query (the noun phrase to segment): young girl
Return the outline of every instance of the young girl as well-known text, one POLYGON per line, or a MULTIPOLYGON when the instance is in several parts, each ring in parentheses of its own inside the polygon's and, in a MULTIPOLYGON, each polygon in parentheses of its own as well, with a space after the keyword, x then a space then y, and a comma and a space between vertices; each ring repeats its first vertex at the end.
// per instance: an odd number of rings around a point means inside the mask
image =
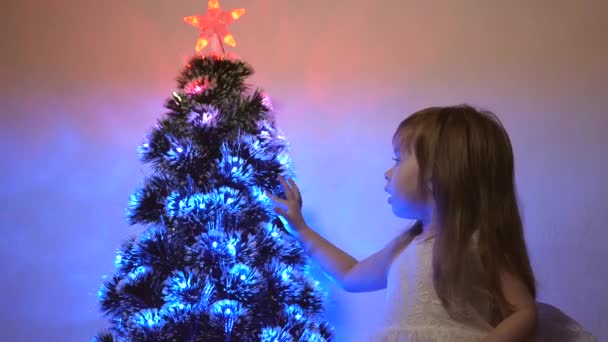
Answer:
POLYGON ((293 180, 280 179, 286 192, 286 199, 270 195, 276 206, 275 211, 288 222, 290 231, 303 245, 306 251, 347 291, 371 291, 387 288, 388 300, 387 325, 375 341, 526 341, 533 336, 537 320, 535 280, 526 248, 514 182, 514 165, 512 147, 507 133, 495 115, 465 105, 450 107, 433 107, 416 112, 401 122, 393 137, 395 164, 385 173, 386 187, 393 213, 402 218, 415 220, 415 224, 381 250, 365 259, 358 261, 323 238, 307 225, 301 213, 302 197, 293 180))

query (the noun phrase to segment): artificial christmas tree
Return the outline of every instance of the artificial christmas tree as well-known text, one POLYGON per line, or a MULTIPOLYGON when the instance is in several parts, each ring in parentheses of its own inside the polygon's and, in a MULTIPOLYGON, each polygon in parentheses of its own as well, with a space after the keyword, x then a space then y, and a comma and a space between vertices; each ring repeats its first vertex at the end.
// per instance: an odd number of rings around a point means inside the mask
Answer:
POLYGON ((103 284, 99 293, 100 306, 111 322, 110 330, 94 338, 100 341, 328 341, 332 335, 323 317, 323 293, 307 271, 307 259, 301 247, 286 231, 265 192, 284 195, 278 176, 293 177, 292 165, 288 153, 288 143, 277 128, 269 99, 259 89, 251 90, 244 82, 254 71, 246 62, 226 56, 223 43, 234 46, 235 40, 225 27, 244 13, 244 9, 222 12, 217 1, 209 1, 207 15, 186 17, 185 21, 201 29, 195 55, 178 75, 176 90, 164 105, 168 110, 138 148, 140 160, 151 166, 152 172, 134 193, 128 211, 128 223, 146 226, 143 234, 128 239, 117 253, 115 274, 103 284), (221 53, 202 54, 203 49, 217 37, 221 53))

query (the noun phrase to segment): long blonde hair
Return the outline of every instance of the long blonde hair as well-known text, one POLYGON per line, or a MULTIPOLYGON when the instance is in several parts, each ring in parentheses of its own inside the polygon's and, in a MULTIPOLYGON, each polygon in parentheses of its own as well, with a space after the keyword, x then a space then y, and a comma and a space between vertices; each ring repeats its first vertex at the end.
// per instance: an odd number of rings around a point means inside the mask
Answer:
MULTIPOLYGON (((521 217, 517 202, 514 178, 514 164, 512 146, 507 133, 499 119, 491 112, 478 110, 468 105, 446 107, 430 107, 414 113, 402 121, 395 133, 395 138, 410 147, 419 163, 419 188, 423 195, 431 194, 435 200, 438 229, 433 255, 433 265, 434 287, 448 313, 456 320, 471 321, 471 312, 485 322, 494 326, 513 310, 507 301, 501 288, 500 271, 507 271, 521 279, 533 296, 536 297, 536 285, 525 242, 521 217), (432 187, 427 186, 429 179, 432 187)), ((407 233, 417 235, 421 231, 419 222, 407 233)))

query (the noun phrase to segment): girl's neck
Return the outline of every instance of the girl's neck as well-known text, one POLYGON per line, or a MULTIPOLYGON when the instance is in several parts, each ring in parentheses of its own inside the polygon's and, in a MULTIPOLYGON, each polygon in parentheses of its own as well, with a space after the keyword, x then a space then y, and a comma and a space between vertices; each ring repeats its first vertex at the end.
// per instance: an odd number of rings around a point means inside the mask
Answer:
POLYGON ((423 222, 422 228, 422 232, 416 237, 416 240, 423 241, 421 240, 426 240, 433 237, 437 234, 438 229, 437 231, 436 225, 433 221, 428 222, 423 222))

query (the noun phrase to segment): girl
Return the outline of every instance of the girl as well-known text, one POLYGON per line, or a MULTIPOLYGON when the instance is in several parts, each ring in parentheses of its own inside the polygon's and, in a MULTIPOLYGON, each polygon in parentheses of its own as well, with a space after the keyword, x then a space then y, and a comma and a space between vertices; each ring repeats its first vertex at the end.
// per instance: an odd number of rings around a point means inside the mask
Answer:
POLYGON ((288 222, 289 230, 303 245, 306 251, 347 291, 371 291, 387 288, 388 300, 387 327, 376 337, 376 341, 525 341, 533 336, 537 320, 535 280, 527 252, 515 191, 513 153, 509 137, 498 118, 494 114, 463 105, 450 107, 433 107, 416 112, 400 123, 393 137, 395 164, 385 174, 390 205, 394 214, 402 218, 415 220, 415 224, 379 251, 364 260, 358 261, 323 238, 307 225, 301 213, 302 199, 300 192, 293 180, 280 179, 285 189, 286 199, 269 195, 275 204, 275 211, 288 222))

